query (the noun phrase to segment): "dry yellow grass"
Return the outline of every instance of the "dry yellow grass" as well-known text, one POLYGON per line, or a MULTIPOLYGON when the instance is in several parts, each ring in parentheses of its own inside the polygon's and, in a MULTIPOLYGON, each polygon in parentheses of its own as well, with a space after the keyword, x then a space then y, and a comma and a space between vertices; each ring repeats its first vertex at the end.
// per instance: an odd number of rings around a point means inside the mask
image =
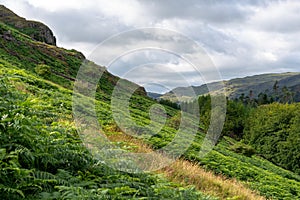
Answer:
POLYGON ((164 174, 170 181, 182 183, 184 185, 193 185, 199 190, 206 194, 209 194, 213 196, 216 196, 222 199, 228 199, 251 200, 259 200, 265 199, 253 191, 248 188, 240 182, 234 179, 229 179, 224 177, 220 175, 216 175, 211 172, 205 170, 198 165, 185 160, 178 160, 171 165, 159 171, 164 174))
MULTIPOLYGON (((206 194, 214 196, 225 200, 262 200, 266 198, 260 196, 254 191, 253 191, 248 188, 242 183, 234 179, 229 179, 225 177, 220 175, 216 175, 213 173, 205 170, 198 165, 187 160, 179 159, 169 166, 163 168, 155 172, 163 174, 167 179, 173 182, 179 183, 186 186, 191 185, 195 186, 198 190, 206 194)), ((129 145, 135 146, 134 151, 138 153, 149 153, 153 152, 150 146, 144 143, 140 140, 132 137, 121 132, 114 132, 116 133, 107 135, 110 140, 116 142, 120 141, 125 142, 129 145)))

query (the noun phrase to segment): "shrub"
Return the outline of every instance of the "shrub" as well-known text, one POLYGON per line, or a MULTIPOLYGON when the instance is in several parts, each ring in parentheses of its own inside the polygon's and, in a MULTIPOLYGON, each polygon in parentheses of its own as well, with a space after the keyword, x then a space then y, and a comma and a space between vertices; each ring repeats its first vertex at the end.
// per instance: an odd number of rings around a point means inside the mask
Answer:
POLYGON ((40 64, 35 67, 35 72, 39 75, 44 77, 49 75, 51 74, 51 70, 50 66, 44 64, 40 64))
POLYGON ((237 143, 236 143, 232 146, 229 148, 233 151, 237 153, 243 154, 244 155, 250 157, 256 153, 255 149, 252 146, 244 144, 245 143, 239 142, 237 143))

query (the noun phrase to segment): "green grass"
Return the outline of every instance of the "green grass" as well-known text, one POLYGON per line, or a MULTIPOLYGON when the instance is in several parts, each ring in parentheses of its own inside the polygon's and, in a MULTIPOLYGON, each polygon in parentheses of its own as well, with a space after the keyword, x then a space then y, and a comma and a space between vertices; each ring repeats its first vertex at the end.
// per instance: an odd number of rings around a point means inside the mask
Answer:
POLYGON ((1 199, 8 199, 106 199, 178 199, 213 199, 198 192, 190 187, 185 188, 177 184, 169 182, 164 178, 157 175, 146 173, 131 174, 115 170, 96 160, 82 144, 72 121, 72 111, 71 102, 72 92, 57 85, 49 83, 11 65, 7 63, 0 65, 0 118, 0 164, 1 168, 0 183, 1 199))

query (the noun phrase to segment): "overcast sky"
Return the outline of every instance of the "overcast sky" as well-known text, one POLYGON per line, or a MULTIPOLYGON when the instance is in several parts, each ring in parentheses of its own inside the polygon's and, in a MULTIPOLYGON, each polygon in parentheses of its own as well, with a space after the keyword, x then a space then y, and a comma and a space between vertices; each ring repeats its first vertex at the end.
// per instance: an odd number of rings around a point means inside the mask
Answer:
MULTIPOLYGON (((194 41, 206 52, 219 71, 223 79, 227 79, 262 73, 300 71, 300 1, 295 1, 231 0, 226 1, 186 0, 177 1, 169 0, 119 0, 75 0, 71 1, 53 0, 49 1, 39 0, 0 0, 0 2, 19 15, 29 19, 41 21, 48 25, 53 31, 57 39, 57 45, 65 48, 76 49, 82 52, 89 58, 93 58, 99 64, 103 65, 107 63, 99 63, 93 54, 97 45, 113 35, 136 28, 153 27, 173 30, 194 41)), ((183 86, 191 84, 196 85, 201 85, 205 81, 194 74, 188 63, 177 56, 166 52, 154 50, 142 50, 120 57, 108 68, 111 72, 145 86, 148 90, 156 92, 163 92, 177 86, 183 86)), ((189 51, 191 47, 184 43, 185 39, 158 37, 156 42, 166 47, 170 45, 179 52, 189 51)), ((120 41, 116 46, 123 47, 128 41, 120 41)), ((210 71, 209 67, 203 67, 203 71, 210 71)), ((198 53, 190 51, 190 55, 198 53)), ((109 53, 104 51, 102 56, 109 53)), ((143 41, 140 37, 137 42, 143 41)), ((145 41, 144 45, 150 44, 145 41)))

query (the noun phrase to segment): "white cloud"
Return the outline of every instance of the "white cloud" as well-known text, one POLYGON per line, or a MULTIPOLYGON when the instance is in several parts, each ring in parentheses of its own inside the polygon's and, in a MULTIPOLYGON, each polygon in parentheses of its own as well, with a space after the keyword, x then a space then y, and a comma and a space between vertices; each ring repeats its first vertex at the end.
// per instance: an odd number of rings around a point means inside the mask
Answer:
POLYGON ((282 1, 275 3, 271 4, 270 3, 268 7, 258 9, 256 13, 252 17, 250 23, 251 27, 255 29, 260 29, 264 31, 281 32, 285 33, 286 32, 300 31, 300 2, 298 1, 294 1, 290 0, 288 1, 282 1))
POLYGON ((82 9, 93 6, 92 1, 88 0, 83 1, 79 0, 66 1, 56 0, 47 1, 39 0, 27 0, 27 2, 31 5, 35 7, 53 12, 64 10, 75 9, 82 9))

